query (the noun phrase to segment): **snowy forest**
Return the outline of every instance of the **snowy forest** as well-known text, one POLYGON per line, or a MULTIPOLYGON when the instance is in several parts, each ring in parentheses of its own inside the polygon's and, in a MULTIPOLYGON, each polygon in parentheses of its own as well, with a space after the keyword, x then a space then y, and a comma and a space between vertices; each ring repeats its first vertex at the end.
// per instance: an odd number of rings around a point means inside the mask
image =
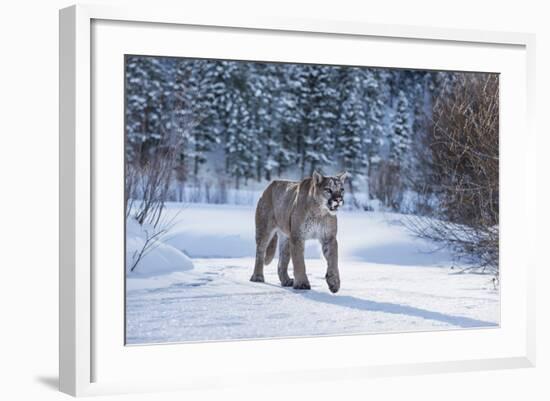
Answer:
POLYGON ((179 201, 178 189, 188 183, 195 185, 205 178, 204 171, 211 171, 210 177, 235 188, 246 188, 250 183, 285 176, 297 178, 311 175, 315 169, 328 172, 345 169, 352 174, 352 189, 368 194, 368 198, 377 198, 389 207, 399 208, 405 185, 388 191, 386 181, 411 172, 426 154, 425 149, 415 149, 423 146, 433 97, 453 74, 418 71, 344 67, 334 66, 138 57, 127 59, 127 156, 130 163, 150 157, 164 145, 164 141, 176 151, 174 179, 168 198, 179 201), (387 178, 391 165, 397 177, 387 178))
POLYGON ((314 169, 328 175, 344 170, 351 174, 346 204, 347 210, 400 212, 411 217, 405 223, 416 235, 444 243, 481 266, 498 267, 498 74, 466 73, 343 66, 137 56, 126 56, 125 70, 126 112, 126 211, 141 224, 159 224, 166 202, 254 205, 265 184, 274 178, 299 179, 311 175, 314 169))

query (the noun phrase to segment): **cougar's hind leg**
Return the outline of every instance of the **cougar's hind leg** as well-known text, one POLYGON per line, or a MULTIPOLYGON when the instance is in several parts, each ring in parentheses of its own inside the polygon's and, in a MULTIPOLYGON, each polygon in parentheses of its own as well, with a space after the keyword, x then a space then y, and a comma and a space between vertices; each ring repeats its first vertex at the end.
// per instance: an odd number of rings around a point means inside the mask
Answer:
POLYGON ((262 236, 261 238, 257 238, 256 243, 256 256, 254 270, 253 274, 250 279, 250 281, 257 282, 264 282, 264 278, 263 271, 264 267, 265 253, 268 245, 274 233, 272 229, 272 231, 266 235, 262 236))
POLYGON ((273 219, 268 215, 262 214, 262 205, 259 203, 256 215, 256 254, 254 270, 250 280, 254 282, 264 282, 264 277, 263 272, 266 250, 275 232, 273 219))
POLYGON ((290 249, 288 237, 280 233, 276 235, 278 235, 279 243, 279 253, 278 270, 278 274, 282 287, 288 287, 293 286, 293 279, 290 278, 288 274, 288 267, 291 256, 290 253, 290 249))
POLYGON ((293 289, 301 289, 309 290, 311 287, 306 274, 305 264, 304 257, 304 239, 298 236, 292 237, 292 235, 289 239, 290 247, 290 252, 293 265, 294 276, 293 289))

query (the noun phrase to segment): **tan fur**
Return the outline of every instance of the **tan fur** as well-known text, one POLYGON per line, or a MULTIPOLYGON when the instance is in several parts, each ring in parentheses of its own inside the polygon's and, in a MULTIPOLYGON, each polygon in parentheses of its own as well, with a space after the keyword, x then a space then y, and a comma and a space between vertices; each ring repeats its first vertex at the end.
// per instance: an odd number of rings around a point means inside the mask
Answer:
POLYGON ((329 288, 333 293, 340 289, 340 281, 338 268, 337 229, 336 211, 343 202, 343 185, 348 173, 344 173, 331 177, 325 177, 315 172, 313 176, 299 182, 278 180, 271 182, 264 191, 257 204, 255 219, 256 229, 256 261, 251 281, 264 282, 263 271, 264 264, 269 264, 273 258, 278 238, 279 246, 279 258, 278 273, 282 286, 292 286, 296 289, 311 289, 305 270, 304 255, 304 242, 309 239, 318 239, 322 245, 323 253, 328 263, 326 278, 329 288), (288 276, 288 263, 292 258, 294 273, 294 280, 288 276))
POLYGON ((277 248, 277 242, 278 236, 274 235, 269 244, 266 251, 264 265, 269 265, 273 259, 277 248))

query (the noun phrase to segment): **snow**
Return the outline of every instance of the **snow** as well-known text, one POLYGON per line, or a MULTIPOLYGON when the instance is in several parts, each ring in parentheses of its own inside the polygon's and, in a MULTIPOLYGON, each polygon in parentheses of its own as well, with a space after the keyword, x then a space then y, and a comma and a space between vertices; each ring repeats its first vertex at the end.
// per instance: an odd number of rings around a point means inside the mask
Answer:
POLYGON ((132 344, 347 334, 399 332, 498 326, 500 313, 499 292, 493 285, 491 275, 461 273, 461 267, 446 251, 433 252, 433 244, 412 237, 398 221, 403 217, 397 214, 343 211, 338 214, 339 259, 342 285, 338 294, 330 294, 324 279, 326 264, 315 241, 307 241, 306 266, 312 289, 303 291, 280 287, 277 275, 277 258, 265 268, 265 283, 249 282, 254 263, 254 209, 248 206, 185 204, 168 205, 167 216, 178 214, 179 221, 162 241, 162 245, 148 255, 146 274, 128 274, 127 279, 127 343, 132 344), (159 263, 158 275, 154 271, 153 259, 164 255, 165 249, 184 257, 185 263, 178 267, 176 258, 165 264, 159 263))
MULTIPOLYGON (((203 257, 223 257, 230 258, 255 257, 255 247, 254 208, 249 206, 194 204, 188 204, 183 207, 183 211, 179 213, 181 220, 171 231, 166 240, 171 246, 181 250, 192 258, 203 257)), ((309 241, 306 247, 306 257, 320 257, 320 250, 318 244, 309 241)), ((178 213, 179 208, 177 204, 171 204, 172 208, 168 210, 168 214, 173 213, 178 213)))
POLYGON ((126 230, 126 270, 129 278, 136 276, 147 277, 192 269, 193 265, 192 260, 180 250, 162 241, 162 236, 157 237, 155 243, 147 247, 148 251, 144 252, 142 257, 132 272, 131 270, 140 252, 144 247, 145 241, 157 232, 153 227, 149 226, 142 227, 133 219, 128 219, 126 230))

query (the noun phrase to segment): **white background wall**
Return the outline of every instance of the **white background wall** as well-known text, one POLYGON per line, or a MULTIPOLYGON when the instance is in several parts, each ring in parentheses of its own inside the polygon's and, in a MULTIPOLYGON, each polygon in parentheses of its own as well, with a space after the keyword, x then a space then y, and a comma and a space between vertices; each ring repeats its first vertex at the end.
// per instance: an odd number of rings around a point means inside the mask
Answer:
MULTIPOLYGON (((46 400, 67 398, 56 391, 57 377, 58 205, 58 9, 73 3, 65 0, 5 0, 1 3, 0 38, 1 48, 0 73, 0 294, 0 398, 8 400, 46 400)), ((539 209, 547 208, 548 163, 545 159, 549 147, 547 119, 550 64, 550 32, 545 1, 443 0, 313 1, 279 0, 249 2, 241 1, 189 1, 192 7, 245 13, 252 9, 267 14, 348 20, 363 19, 369 22, 531 32, 537 33, 537 127, 539 139, 539 209)), ((317 383, 301 386, 285 386, 277 382, 267 389, 252 387, 248 390, 214 391, 202 394, 171 393, 120 397, 135 400, 169 399, 250 400, 300 399, 340 400, 421 399, 425 400, 508 399, 546 400, 550 393, 547 382, 550 376, 549 317, 544 307, 550 304, 548 262, 542 258, 548 237, 541 227, 548 227, 548 212, 539 210, 538 247, 539 251, 537 332, 538 366, 533 369, 375 379, 358 382, 317 383)), ((155 7, 175 3, 185 6, 185 1, 154 0, 155 7)), ((95 2, 123 4, 132 1, 114 0, 95 2)))

